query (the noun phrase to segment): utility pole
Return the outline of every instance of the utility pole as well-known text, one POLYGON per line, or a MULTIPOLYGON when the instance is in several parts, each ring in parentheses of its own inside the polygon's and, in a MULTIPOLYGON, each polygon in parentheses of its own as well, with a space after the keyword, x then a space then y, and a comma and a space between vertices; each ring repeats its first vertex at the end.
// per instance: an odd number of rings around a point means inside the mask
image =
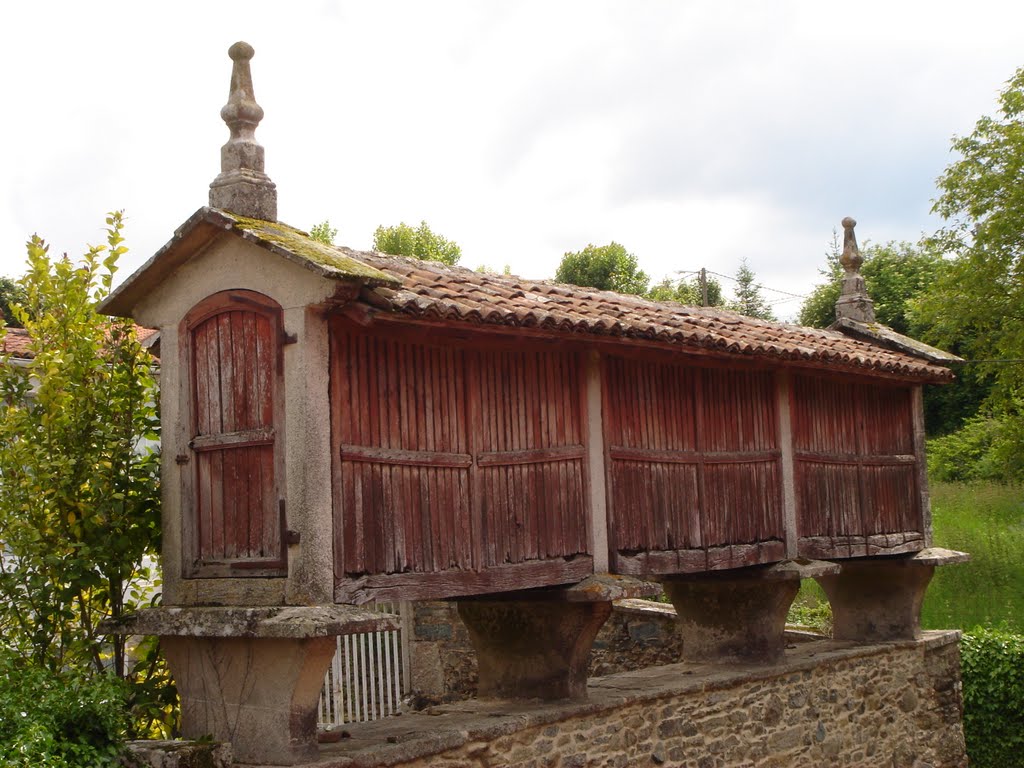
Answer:
POLYGON ((708 307, 708 290, 706 268, 701 268, 699 275, 699 281, 701 292, 701 307, 708 307))

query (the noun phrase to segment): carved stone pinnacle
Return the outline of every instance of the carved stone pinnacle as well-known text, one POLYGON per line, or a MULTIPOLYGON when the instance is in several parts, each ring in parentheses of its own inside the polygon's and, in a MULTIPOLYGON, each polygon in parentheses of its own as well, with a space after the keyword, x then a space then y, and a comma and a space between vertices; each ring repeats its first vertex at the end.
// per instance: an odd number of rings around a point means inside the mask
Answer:
POLYGON ((841 223, 844 229, 844 246, 840 261, 848 276, 858 273, 863 262, 863 258, 858 247, 854 230, 857 222, 851 217, 845 217, 841 223))
POLYGON ((845 318, 863 323, 875 323, 875 318, 873 303, 867 292, 865 282, 859 271, 864 261, 858 247, 854 230, 857 222, 851 217, 846 217, 841 222, 844 229, 844 248, 839 260, 845 271, 841 286, 841 293, 835 308, 837 320, 845 318))
POLYGON ((255 140, 255 130, 265 114, 255 99, 250 64, 255 50, 246 42, 237 42, 227 51, 233 63, 228 101, 221 111, 221 116, 230 130, 230 139, 221 149, 221 172, 210 185, 210 205, 243 216, 276 222, 277 212, 276 186, 264 172, 264 148, 255 140))

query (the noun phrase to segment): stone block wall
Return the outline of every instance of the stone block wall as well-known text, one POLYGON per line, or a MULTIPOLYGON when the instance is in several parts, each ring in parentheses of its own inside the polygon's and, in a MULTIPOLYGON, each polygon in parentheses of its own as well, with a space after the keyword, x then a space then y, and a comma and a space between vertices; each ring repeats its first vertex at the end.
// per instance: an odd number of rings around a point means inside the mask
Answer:
POLYGON ((696 768, 785 768, 805 766, 893 766, 897 768, 959 768, 967 765, 961 724, 962 710, 957 632, 927 632, 922 640, 862 646, 826 640, 798 644, 787 651, 782 662, 765 667, 742 664, 675 664, 616 674, 590 681, 588 701, 572 703, 470 701, 433 707, 390 720, 351 726, 351 738, 322 752, 320 767, 401 766, 408 768, 495 768, 500 765, 533 768, 656 765, 696 768))
POLYGON ((407 637, 410 657, 412 698, 414 707, 466 699, 475 695, 477 687, 476 656, 471 644, 467 629, 459 617, 455 602, 421 601, 412 603, 412 625, 407 637))

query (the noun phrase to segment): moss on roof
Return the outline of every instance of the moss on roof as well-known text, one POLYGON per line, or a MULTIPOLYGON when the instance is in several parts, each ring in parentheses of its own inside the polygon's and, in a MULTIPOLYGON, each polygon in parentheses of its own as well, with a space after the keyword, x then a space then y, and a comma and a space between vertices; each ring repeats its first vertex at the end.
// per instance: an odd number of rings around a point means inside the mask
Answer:
POLYGON ((399 281, 393 276, 381 271, 358 260, 341 248, 323 243, 310 237, 307 233, 282 223, 248 218, 218 209, 219 213, 234 222, 234 229, 262 243, 281 249, 285 255, 314 267, 325 276, 356 279, 372 285, 398 285, 399 281))

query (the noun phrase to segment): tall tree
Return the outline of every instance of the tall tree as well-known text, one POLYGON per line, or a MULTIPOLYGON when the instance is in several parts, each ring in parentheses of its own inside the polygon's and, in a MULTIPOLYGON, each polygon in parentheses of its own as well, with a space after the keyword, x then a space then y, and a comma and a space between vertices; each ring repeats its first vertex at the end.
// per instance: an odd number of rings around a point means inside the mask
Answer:
MULTIPOLYGON (((698 278, 672 280, 667 277, 660 282, 652 286, 647 293, 648 298, 657 301, 673 301, 690 306, 702 306, 702 290, 698 278)), ((708 306, 715 307, 724 305, 725 301, 721 285, 714 277, 708 277, 707 282, 708 306)))
POLYGON ((555 275, 555 279, 560 282, 629 294, 644 295, 647 291, 649 278, 639 267, 636 257, 627 251, 624 246, 613 241, 607 245, 599 246, 589 244, 580 252, 566 252, 561 261, 555 275))
MULTIPOLYGON (((1006 479, 1024 480, 1024 364, 1024 264, 1024 68, 1018 69, 999 95, 997 115, 979 118, 970 136, 953 138, 952 148, 959 156, 938 179, 939 196, 932 207, 946 222, 931 242, 947 254, 954 255, 934 287, 920 302, 920 318, 929 323, 940 342, 957 342, 969 358, 994 361, 970 367, 993 382, 984 417, 990 419, 996 428, 981 430, 995 436, 985 451, 985 462, 1000 467, 1006 479)), ((979 423, 967 426, 978 432, 979 423)), ((959 433, 949 438, 956 443, 959 433)))
POLYGON ((28 333, 30 358, 14 365, 7 356, 0 358, 0 539, 6 552, 0 559, 0 632, 7 644, 53 670, 74 667, 104 671, 109 653, 119 674, 124 668, 124 637, 105 637, 98 628, 100 620, 130 611, 139 596, 140 575, 145 576, 144 555, 155 553, 159 528, 157 454, 139 450, 140 442, 157 439, 156 394, 151 357, 138 343, 133 324, 97 315, 94 305, 109 292, 116 261, 124 252, 120 213, 108 217, 108 247, 92 247, 77 264, 66 257, 52 260, 43 241, 34 236, 28 244, 28 271, 20 282, 25 298, 12 309, 28 333))
MULTIPOLYGON (((904 242, 892 241, 882 245, 871 244, 862 249, 864 261, 861 271, 875 308, 876 320, 902 334, 921 337, 928 335, 927 328, 915 317, 916 302, 932 289, 944 268, 944 261, 933 249, 904 242)), ((835 304, 840 295, 841 281, 844 271, 839 263, 839 253, 834 239, 833 246, 826 255, 826 265, 822 272, 827 278, 826 282, 815 287, 802 306, 798 321, 804 325, 822 328, 830 326, 835 320, 835 304)))
POLYGON ((776 320, 775 315, 761 293, 761 287, 756 281, 756 276, 744 257, 737 272, 737 282, 734 300, 726 304, 729 308, 744 315, 765 320, 776 320))
POLYGON ((421 221, 420 225, 415 228, 403 222, 392 227, 379 226, 374 234, 374 246, 375 250, 394 255, 414 257, 422 260, 437 261, 450 265, 456 265, 462 256, 460 245, 432 231, 426 221, 421 221))
MULTIPOLYGON (((931 322, 942 339, 958 338, 968 331, 968 351, 977 359, 1024 359, 1024 167, 1024 68, 1017 71, 1000 94, 998 115, 979 119, 971 136, 954 138, 952 148, 960 157, 949 166, 938 180, 940 194, 932 209, 945 219, 945 226, 937 234, 934 242, 947 253, 957 254, 921 307, 923 317, 931 322)), ((986 370, 996 378, 996 394, 1008 406, 1024 397, 1024 365, 990 365, 986 370)))

